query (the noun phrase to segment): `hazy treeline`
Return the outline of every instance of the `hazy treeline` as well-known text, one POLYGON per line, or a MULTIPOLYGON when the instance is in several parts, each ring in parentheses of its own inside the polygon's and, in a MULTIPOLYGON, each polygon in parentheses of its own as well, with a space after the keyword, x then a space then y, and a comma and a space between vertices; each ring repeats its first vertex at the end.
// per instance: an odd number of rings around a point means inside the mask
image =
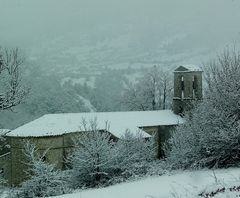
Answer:
POLYGON ((129 75, 134 75, 137 71, 133 69, 116 70, 108 69, 107 68, 102 72, 95 76, 95 81, 94 86, 90 86, 87 82, 81 84, 77 83, 75 84, 68 81, 62 84, 62 77, 51 72, 50 74, 47 70, 42 70, 39 65, 32 66, 25 65, 25 68, 22 69, 22 82, 30 88, 30 92, 29 94, 22 104, 16 107, 11 111, 2 111, 0 117, 0 128, 8 128, 12 129, 48 113, 67 113, 95 111, 116 111, 127 110, 123 106, 121 100, 122 94, 126 85, 130 80, 134 82, 134 78, 129 79, 129 75))

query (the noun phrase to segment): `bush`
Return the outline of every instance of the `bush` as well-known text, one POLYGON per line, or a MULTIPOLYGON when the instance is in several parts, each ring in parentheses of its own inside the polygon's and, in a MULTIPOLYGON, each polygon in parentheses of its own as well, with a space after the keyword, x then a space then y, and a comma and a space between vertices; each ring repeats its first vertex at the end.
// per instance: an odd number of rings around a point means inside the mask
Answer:
POLYGON ((126 132, 125 136, 117 142, 114 142, 111 135, 106 131, 99 131, 97 127, 97 120, 92 120, 87 128, 87 124, 84 120, 84 132, 81 137, 75 140, 75 148, 72 154, 68 158, 67 160, 71 168, 72 175, 71 178, 74 188, 79 187, 85 187, 106 186, 124 181, 131 177, 143 175, 147 174, 150 164, 154 159, 155 152, 153 140, 145 140, 141 134, 134 136, 131 132, 126 132))
MULTIPOLYGON (((90 128, 84 128, 85 131, 81 137, 75 140, 75 148, 72 154, 68 157, 67 161, 68 161, 72 170, 72 179, 74 187, 92 187, 104 184, 115 172, 116 167, 117 163, 117 152, 114 146, 115 144, 111 138, 111 134, 98 130, 96 120, 92 120, 94 121, 90 121, 90 128)), ((83 127, 88 127, 86 122, 83 127)))
POLYGON ((6 181, 3 177, 2 173, 0 173, 0 198, 4 192, 5 188, 6 181))
POLYGON ((65 174, 59 170, 56 170, 54 166, 43 161, 43 157, 44 155, 41 157, 37 157, 37 153, 36 155, 37 150, 34 145, 27 142, 25 146, 25 153, 29 161, 29 165, 30 167, 28 171, 28 176, 29 174, 30 179, 22 183, 22 184, 18 192, 18 197, 30 198, 37 197, 44 197, 60 195, 69 192, 68 183, 69 182, 65 179, 67 178, 65 174))
POLYGON ((140 132, 135 135, 129 131, 126 131, 126 132, 122 138, 118 141, 117 145, 116 145, 119 152, 118 156, 119 166, 122 172, 122 176, 127 177, 125 178, 131 177, 135 175, 144 175, 148 172, 149 166, 149 162, 155 161, 154 160, 156 156, 154 138, 145 139, 141 133, 140 132))

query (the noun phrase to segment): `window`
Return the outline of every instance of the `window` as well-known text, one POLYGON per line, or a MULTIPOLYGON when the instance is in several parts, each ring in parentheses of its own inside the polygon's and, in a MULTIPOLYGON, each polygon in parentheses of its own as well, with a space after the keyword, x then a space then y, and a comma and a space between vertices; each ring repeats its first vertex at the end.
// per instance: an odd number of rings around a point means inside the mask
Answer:
POLYGON ((184 77, 182 75, 181 80, 181 90, 184 91, 184 77))
POLYGON ((193 90, 196 90, 197 79, 196 76, 193 76, 192 82, 192 86, 193 90))
POLYGON ((45 155, 40 159, 44 162, 46 162, 47 159, 45 155))
POLYGON ((182 75, 181 80, 181 85, 180 83, 181 89, 181 99, 185 98, 184 97, 184 87, 185 89, 184 84, 184 77, 182 75))
POLYGON ((180 106, 179 109, 179 114, 183 114, 184 110, 182 106, 180 106))
POLYGON ((193 96, 193 99, 196 98, 196 94, 197 82, 197 77, 195 76, 193 76, 192 81, 192 90, 193 94, 192 92, 193 96))

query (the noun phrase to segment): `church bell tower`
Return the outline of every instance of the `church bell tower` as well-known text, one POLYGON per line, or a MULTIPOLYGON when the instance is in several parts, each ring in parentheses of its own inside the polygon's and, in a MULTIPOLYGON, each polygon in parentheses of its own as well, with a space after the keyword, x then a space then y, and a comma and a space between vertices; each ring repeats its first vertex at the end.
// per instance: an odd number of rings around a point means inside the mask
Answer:
POLYGON ((182 65, 177 68, 174 72, 174 89, 173 106, 173 110, 175 114, 182 115, 186 112, 191 109, 193 100, 201 100, 202 98, 202 70, 196 66, 192 65, 182 65))

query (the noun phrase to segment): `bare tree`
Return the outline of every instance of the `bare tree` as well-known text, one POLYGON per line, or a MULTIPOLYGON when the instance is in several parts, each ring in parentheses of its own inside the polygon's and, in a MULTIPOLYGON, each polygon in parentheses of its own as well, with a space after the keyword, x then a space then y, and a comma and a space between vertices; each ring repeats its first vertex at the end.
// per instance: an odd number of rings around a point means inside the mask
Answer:
MULTIPOLYGON (((23 87, 21 83, 20 68, 23 63, 23 60, 19 54, 19 52, 18 48, 12 49, 10 50, 6 49, 4 50, 0 48, 0 112, 4 110, 9 110, 13 107, 16 106, 21 103, 24 98, 27 94, 29 90, 27 88, 23 87)), ((4 137, 5 133, 5 131, 0 130, 0 157, 2 161, 4 156, 7 154, 4 148, 6 148, 6 142, 4 137)))
POLYGON ((170 74, 169 73, 169 72, 162 71, 160 77, 160 84, 159 89, 161 90, 160 97, 161 104, 159 105, 161 108, 162 109, 170 108, 171 106, 173 94, 173 82, 170 74))
POLYGON ((159 68, 155 66, 149 70, 140 78, 139 78, 135 84, 130 83, 126 85, 126 88, 123 94, 122 101, 125 107, 130 110, 143 110, 141 111, 150 110, 165 109, 169 107, 170 107, 171 102, 171 98, 173 87, 171 82, 172 82, 169 72, 164 71, 159 68))
POLYGON ((5 49, 6 50, 0 49, 0 111, 4 110, 8 110, 17 105, 20 104, 27 94, 29 90, 26 88, 22 86, 21 81, 20 69, 23 63, 23 59, 22 58, 19 54, 19 52, 18 48, 17 48, 9 50, 5 49))

